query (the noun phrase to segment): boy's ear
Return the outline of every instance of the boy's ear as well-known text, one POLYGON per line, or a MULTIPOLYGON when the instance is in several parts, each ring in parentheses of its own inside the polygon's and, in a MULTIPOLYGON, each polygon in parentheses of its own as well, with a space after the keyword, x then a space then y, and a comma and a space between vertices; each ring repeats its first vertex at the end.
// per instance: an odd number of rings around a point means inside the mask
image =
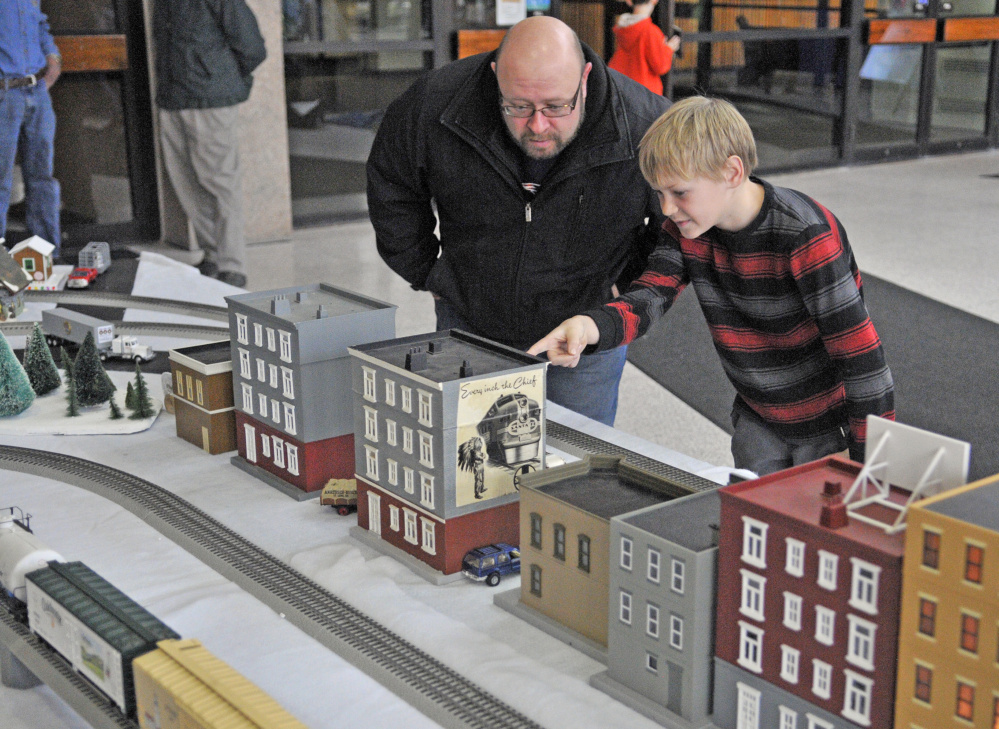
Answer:
POLYGON ((742 158, 736 155, 730 155, 726 161, 723 170, 723 177, 726 183, 732 187, 738 187, 746 178, 745 168, 742 158))

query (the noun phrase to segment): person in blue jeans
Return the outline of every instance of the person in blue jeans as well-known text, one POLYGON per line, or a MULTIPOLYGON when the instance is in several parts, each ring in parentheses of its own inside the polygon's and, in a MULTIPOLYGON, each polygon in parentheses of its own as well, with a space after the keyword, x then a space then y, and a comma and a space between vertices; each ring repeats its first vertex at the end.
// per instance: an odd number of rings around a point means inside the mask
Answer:
POLYGON ((26 192, 26 220, 28 231, 55 245, 53 259, 61 256, 60 203, 60 189, 58 181, 53 177, 54 143, 56 121, 49 92, 61 74, 61 56, 50 32, 47 18, 34 0, 3 0, 0 4, 0 238, 6 237, 7 217, 12 191, 13 169, 20 138, 21 142, 21 163, 26 192))

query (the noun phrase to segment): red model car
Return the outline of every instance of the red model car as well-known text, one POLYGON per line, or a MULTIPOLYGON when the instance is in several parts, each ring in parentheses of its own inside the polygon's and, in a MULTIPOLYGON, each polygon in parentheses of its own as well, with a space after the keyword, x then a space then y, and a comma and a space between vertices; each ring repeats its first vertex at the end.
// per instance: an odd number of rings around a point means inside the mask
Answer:
POLYGON ((70 288, 87 288, 91 282, 95 280, 98 275, 98 271, 93 268, 86 268, 76 267, 69 275, 66 286, 70 288))

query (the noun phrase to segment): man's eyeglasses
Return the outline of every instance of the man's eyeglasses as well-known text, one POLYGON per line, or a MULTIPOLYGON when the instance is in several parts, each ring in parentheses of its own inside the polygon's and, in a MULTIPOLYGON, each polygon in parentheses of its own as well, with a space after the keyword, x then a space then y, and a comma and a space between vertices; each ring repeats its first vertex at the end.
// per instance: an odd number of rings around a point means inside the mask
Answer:
POLYGON ((583 77, 581 75, 579 84, 573 98, 573 101, 569 104, 539 107, 531 105, 513 105, 501 104, 501 109, 506 116, 517 118, 529 118, 533 117, 535 113, 539 112, 544 116, 550 118, 556 118, 565 117, 569 115, 574 111, 579 99, 583 77))

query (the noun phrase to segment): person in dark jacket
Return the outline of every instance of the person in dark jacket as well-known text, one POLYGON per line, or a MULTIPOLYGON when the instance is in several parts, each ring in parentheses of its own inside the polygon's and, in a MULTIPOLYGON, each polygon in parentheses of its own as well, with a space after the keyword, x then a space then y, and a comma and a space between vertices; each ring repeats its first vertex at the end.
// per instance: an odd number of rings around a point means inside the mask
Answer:
POLYGON ((156 51, 157 94, 164 164, 183 209, 192 223, 197 241, 206 255, 199 267, 202 273, 239 287, 246 285, 244 222, 238 146, 238 104, 248 99, 252 84, 252 72, 267 56, 255 16, 243 0, 154 0, 153 33, 156 51))
MULTIPOLYGON (((459 328, 524 350, 583 304, 599 305, 611 300, 616 290, 640 273, 664 219, 655 197, 638 170, 636 146, 647 128, 668 108, 668 101, 612 70, 561 21, 545 16, 528 18, 510 29, 498 51, 460 60, 425 75, 387 109, 367 163, 369 212, 382 259, 416 289, 434 294, 438 329, 459 328)), ((613 424, 625 347, 588 359, 585 370, 556 368, 549 373, 547 398, 604 423, 613 424)))

